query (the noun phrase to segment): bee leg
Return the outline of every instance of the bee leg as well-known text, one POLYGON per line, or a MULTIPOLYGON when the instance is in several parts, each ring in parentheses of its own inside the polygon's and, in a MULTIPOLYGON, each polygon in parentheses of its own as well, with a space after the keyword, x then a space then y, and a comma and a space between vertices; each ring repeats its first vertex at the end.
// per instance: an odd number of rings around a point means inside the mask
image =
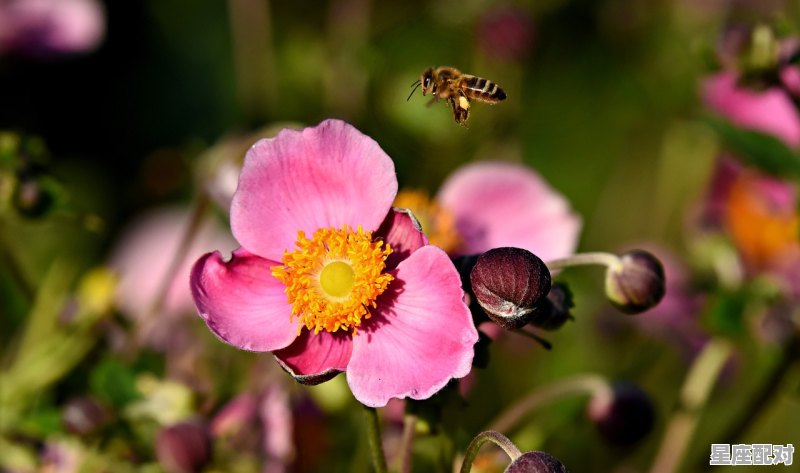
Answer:
POLYGON ((448 100, 452 108, 454 116, 455 121, 459 124, 466 127, 466 122, 468 118, 469 112, 469 102, 465 97, 467 108, 462 106, 464 103, 459 96, 459 99, 451 97, 448 100))

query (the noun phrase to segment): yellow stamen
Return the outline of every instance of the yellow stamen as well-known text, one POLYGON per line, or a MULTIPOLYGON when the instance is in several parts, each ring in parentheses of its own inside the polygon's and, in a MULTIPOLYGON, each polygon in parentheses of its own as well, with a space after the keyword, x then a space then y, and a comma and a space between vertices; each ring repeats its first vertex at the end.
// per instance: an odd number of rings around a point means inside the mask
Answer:
POLYGON ((419 221, 431 244, 439 247, 449 253, 454 253, 458 251, 461 245, 461 241, 456 226, 454 217, 450 212, 428 197, 424 191, 414 190, 403 190, 398 193, 394 203, 395 207, 409 209, 419 221))
POLYGON ((285 251, 282 261, 283 265, 272 268, 272 274, 286 286, 285 292, 292 307, 292 317, 298 319, 307 328, 317 333, 323 330, 334 332, 340 329, 347 331, 352 328, 354 333, 364 319, 370 318, 369 307, 376 307, 376 298, 384 292, 393 278, 391 274, 383 273, 386 258, 393 250, 381 241, 373 241, 371 232, 365 231, 359 226, 355 232, 346 225, 339 229, 318 229, 309 240, 303 231, 299 231, 295 251, 285 251))

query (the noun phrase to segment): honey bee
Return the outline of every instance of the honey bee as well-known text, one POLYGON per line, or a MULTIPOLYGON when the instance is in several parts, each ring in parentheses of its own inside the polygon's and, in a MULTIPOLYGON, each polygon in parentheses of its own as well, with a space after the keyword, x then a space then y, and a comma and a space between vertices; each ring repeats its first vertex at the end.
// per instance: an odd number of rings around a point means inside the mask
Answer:
POLYGON ((429 105, 441 99, 447 100, 452 109, 456 123, 465 126, 469 115, 470 99, 493 104, 506 99, 506 93, 495 83, 487 79, 467 74, 462 74, 459 70, 452 67, 443 66, 436 68, 429 67, 423 71, 419 79, 412 84, 413 89, 407 100, 409 100, 416 90, 421 86, 423 96, 432 93, 433 97, 429 105))

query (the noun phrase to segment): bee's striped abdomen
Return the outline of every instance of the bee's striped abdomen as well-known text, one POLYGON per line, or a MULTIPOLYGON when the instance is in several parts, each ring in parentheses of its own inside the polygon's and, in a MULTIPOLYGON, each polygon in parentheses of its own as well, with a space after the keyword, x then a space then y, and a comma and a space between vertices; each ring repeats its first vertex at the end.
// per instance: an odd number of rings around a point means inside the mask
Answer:
POLYGON ((462 82, 464 91, 468 98, 491 103, 495 103, 506 98, 505 92, 495 83, 487 79, 474 76, 469 76, 465 75, 462 82))

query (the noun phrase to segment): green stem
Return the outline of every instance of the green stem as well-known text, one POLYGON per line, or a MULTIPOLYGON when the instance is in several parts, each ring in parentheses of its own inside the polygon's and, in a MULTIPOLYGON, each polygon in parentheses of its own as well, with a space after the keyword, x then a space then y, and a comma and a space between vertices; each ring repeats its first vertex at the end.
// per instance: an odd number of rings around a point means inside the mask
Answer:
POLYGON ((800 355, 800 337, 794 336, 782 353, 781 358, 759 390, 749 402, 746 406, 738 411, 744 414, 736 423, 732 425, 723 437, 724 441, 730 444, 739 443, 743 434, 748 431, 751 426, 766 406, 769 406, 772 399, 779 391, 783 378, 798 359, 800 355))
POLYGON ((466 450, 460 473, 470 473, 472 465, 482 445, 488 442, 493 442, 505 452, 510 458, 512 462, 522 455, 519 449, 506 437, 500 433, 495 431, 484 431, 477 435, 470 443, 466 450))
POLYGON ((26 299, 26 302, 31 302, 35 296, 35 289, 28 279, 25 275, 15 256, 10 248, 4 240, 2 233, 0 233, 0 257, 4 262, 3 266, 6 268, 9 275, 16 284, 26 299))
POLYGON ((535 409, 569 394, 575 394, 586 393, 595 396, 603 396, 610 400, 613 395, 612 389, 607 380, 599 375, 583 374, 561 380, 543 388, 535 390, 509 407, 489 424, 488 430, 493 430, 507 432, 513 428, 526 416, 535 409))
POLYGON ((367 434, 373 466, 376 473, 388 473, 388 470, 383 449, 378 414, 375 408, 364 406, 364 411, 367 429, 367 434))
POLYGON ((602 252, 591 252, 575 254, 571 256, 546 262, 548 269, 552 272, 574 266, 593 265, 601 265, 611 267, 621 264, 618 256, 610 253, 602 252))
POLYGON ((680 395, 680 406, 667 425, 660 449, 651 468, 651 473, 672 473, 679 467, 689 442, 693 435, 703 409, 721 371, 730 355, 732 348, 727 341, 719 339, 712 339, 694 361, 684 382, 680 395))

